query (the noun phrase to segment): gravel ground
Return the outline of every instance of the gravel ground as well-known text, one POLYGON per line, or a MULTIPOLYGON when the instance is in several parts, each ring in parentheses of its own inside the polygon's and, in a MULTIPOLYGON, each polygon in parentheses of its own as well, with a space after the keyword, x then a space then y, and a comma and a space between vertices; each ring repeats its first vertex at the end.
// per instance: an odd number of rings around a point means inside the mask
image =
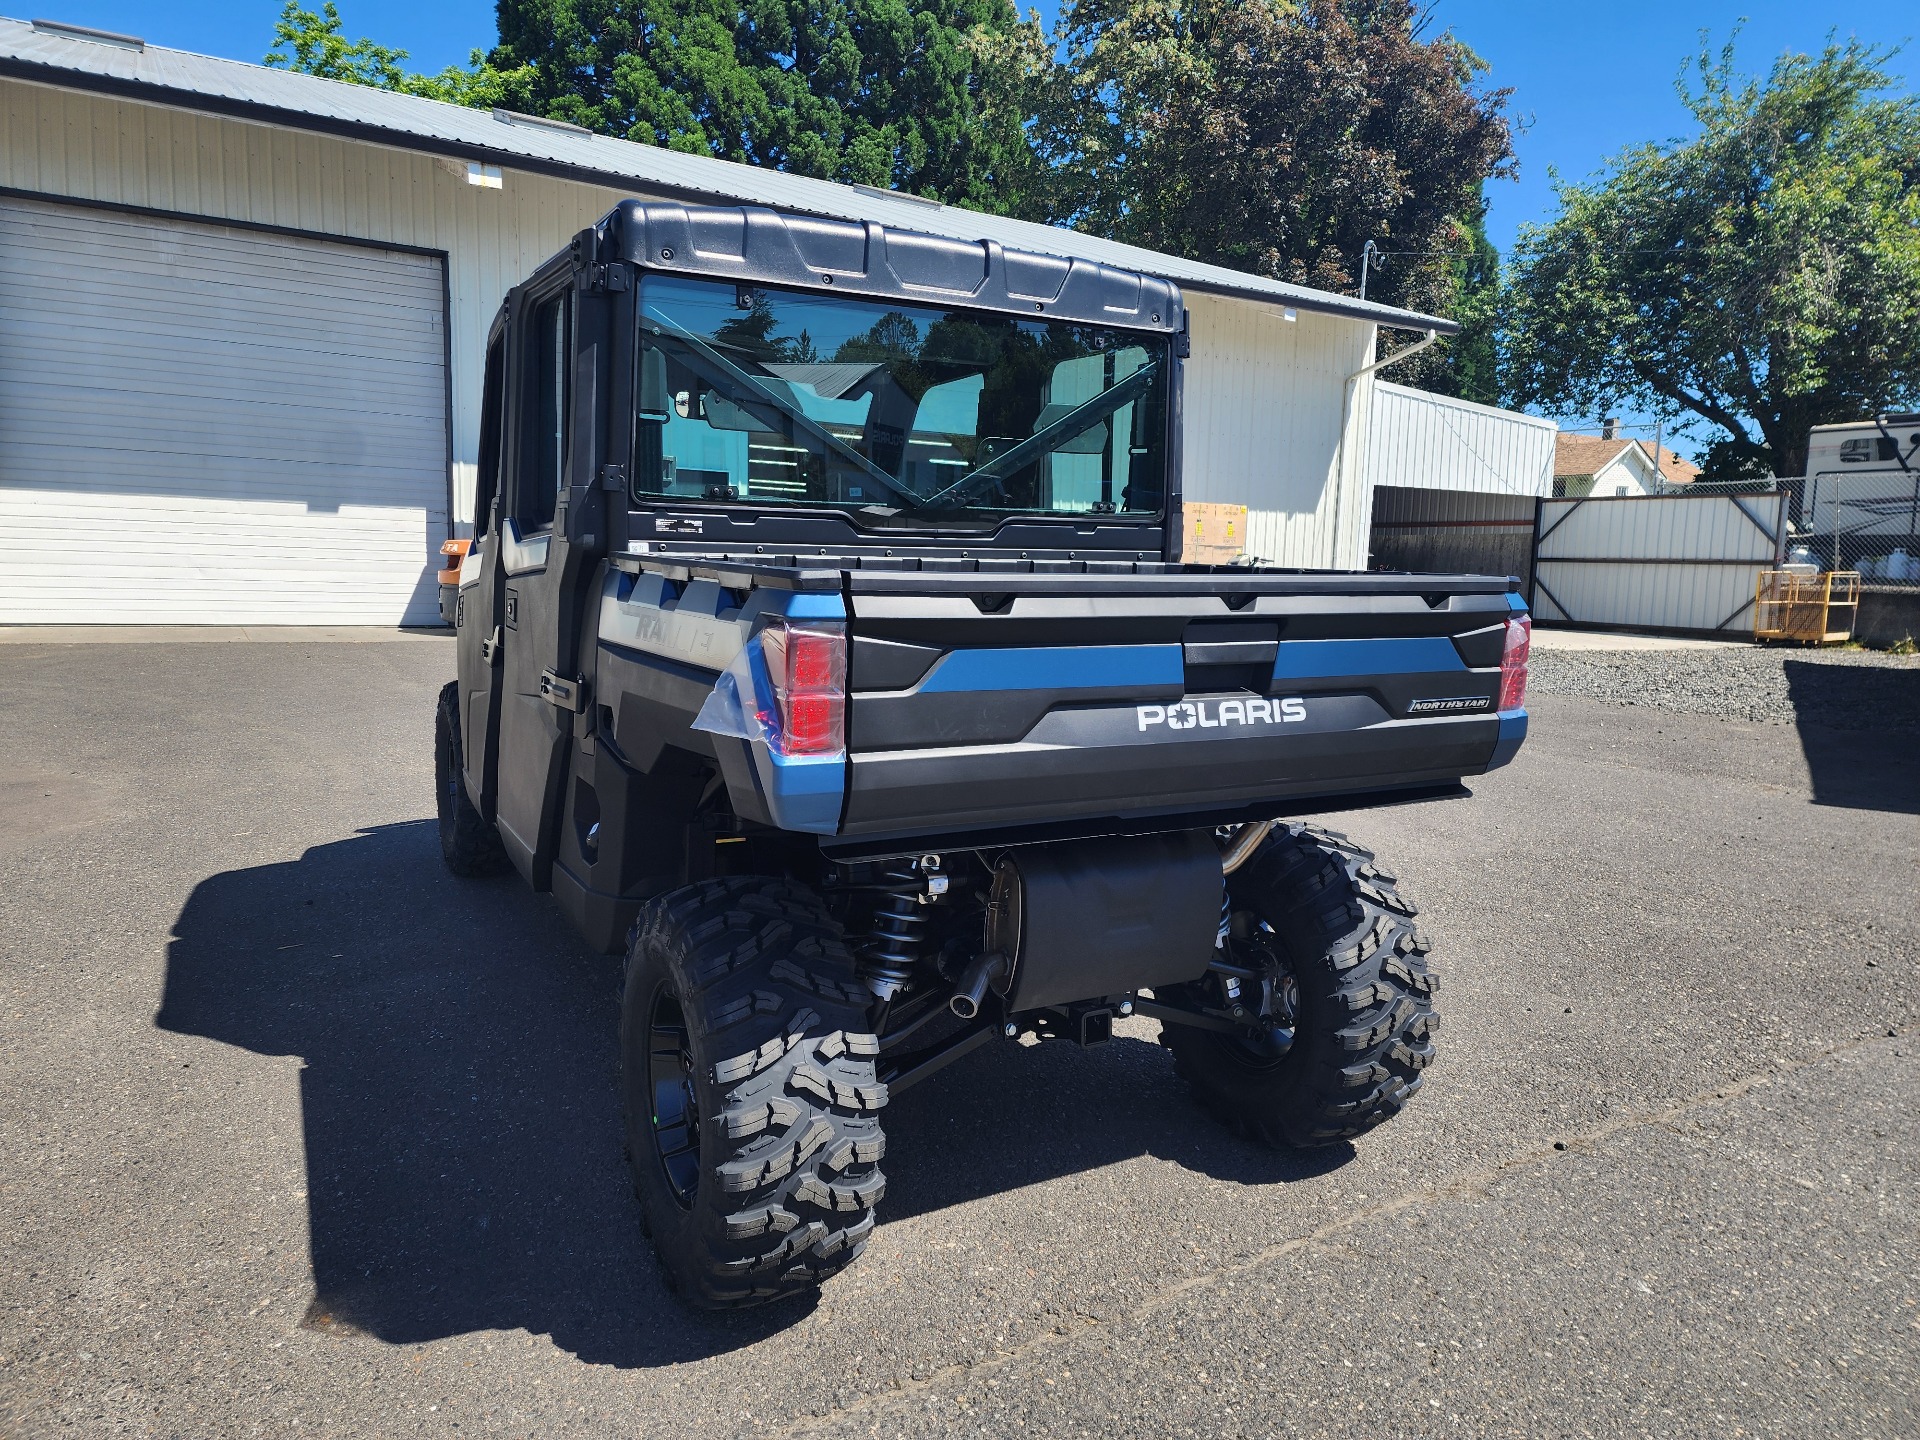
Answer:
POLYGON ((1529 690, 1535 693, 1583 697, 1678 712, 1760 723, 1813 725, 1834 730, 1920 733, 1920 658, 1868 651, 1741 648, 1690 650, 1572 651, 1535 647, 1530 660, 1529 690))

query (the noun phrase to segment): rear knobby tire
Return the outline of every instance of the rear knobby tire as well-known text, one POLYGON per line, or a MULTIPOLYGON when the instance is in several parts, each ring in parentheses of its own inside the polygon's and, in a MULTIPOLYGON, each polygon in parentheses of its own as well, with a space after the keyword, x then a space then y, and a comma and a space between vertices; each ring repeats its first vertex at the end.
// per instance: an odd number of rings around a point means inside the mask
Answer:
POLYGON ((866 1026, 867 996, 841 932, 815 895, 800 885, 764 877, 730 877, 691 885, 656 898, 643 909, 631 932, 622 1009, 623 1096, 627 1153, 646 1228, 672 1288, 689 1304, 710 1309, 745 1307, 808 1291, 856 1260, 866 1245, 885 1183, 878 1166, 885 1143, 877 1115, 888 1094, 875 1075, 878 1041, 866 1026))
POLYGON ((1298 984, 1293 1045, 1277 1060, 1261 1058, 1243 1042, 1221 1032, 1167 1024, 1161 1038, 1203 1104, 1238 1134, 1269 1144, 1311 1148, 1355 1138, 1398 1114, 1418 1091, 1436 1051, 1432 1036, 1439 1025, 1432 998, 1438 985, 1428 963, 1429 945, 1416 926, 1417 911, 1368 852, 1337 834, 1299 823, 1280 827, 1227 883, 1237 934, 1264 920, 1274 934, 1260 938, 1273 947, 1298 984))
POLYGON ((440 692, 436 709, 435 759, 438 828, 443 860, 454 874, 469 878, 499 874, 508 867, 508 859, 495 828, 484 819, 470 799, 465 784, 458 681, 449 681, 440 692))

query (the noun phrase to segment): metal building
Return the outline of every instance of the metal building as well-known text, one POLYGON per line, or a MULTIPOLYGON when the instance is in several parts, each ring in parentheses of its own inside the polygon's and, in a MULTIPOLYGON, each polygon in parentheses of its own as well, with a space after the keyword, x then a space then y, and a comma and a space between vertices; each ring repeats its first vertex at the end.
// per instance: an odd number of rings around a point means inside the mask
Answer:
POLYGON ((450 106, 52 24, 0 19, 0 554, 0 623, 431 623, 437 543, 470 517, 484 333, 506 289, 624 196, 689 203, 756 204, 1098 261, 1173 278, 1189 295, 1193 333, 1185 418, 1187 496, 1249 506, 1249 549, 1271 563, 1356 568, 1365 564, 1370 508, 1364 459, 1376 386, 1368 370, 1379 326, 1456 328, 1441 321, 1051 228, 610 139, 552 122, 450 106))
POLYGON ((1368 487, 1391 487, 1541 497, 1552 495, 1557 425, 1551 420, 1381 381, 1375 387, 1366 446, 1365 474, 1368 487))

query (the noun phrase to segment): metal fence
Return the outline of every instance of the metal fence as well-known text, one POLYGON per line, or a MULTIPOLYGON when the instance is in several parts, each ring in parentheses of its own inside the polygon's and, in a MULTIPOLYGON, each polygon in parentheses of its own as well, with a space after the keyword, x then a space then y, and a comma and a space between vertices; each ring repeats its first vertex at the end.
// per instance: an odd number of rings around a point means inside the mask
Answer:
POLYGON ((1698 633, 1749 632, 1759 573, 1776 565, 1786 540, 1786 493, 1689 495, 1541 500, 1534 543, 1533 608, 1537 618, 1548 623, 1698 633))
MULTIPOLYGON (((1548 624, 1703 634, 1752 634, 1759 579, 1779 565, 1792 545, 1810 543, 1788 526, 1791 489, 1626 497, 1547 499, 1381 486, 1374 495, 1370 566, 1419 573, 1505 574, 1519 577, 1537 619, 1548 624)), ((1871 537, 1890 553, 1906 533, 1882 515, 1884 498, 1875 502, 1878 530, 1843 529, 1861 524, 1865 506, 1836 500, 1830 487, 1821 514, 1838 513, 1844 534, 1871 537)), ((1816 562, 1831 569, 1828 555, 1816 562)))
POLYGON ((1536 499, 1532 496, 1380 485, 1374 490, 1369 568, 1430 573, 1503 574, 1520 578, 1524 589, 1531 585, 1536 499))
POLYGON ((1822 472, 1797 480, 1780 482, 1798 490, 1801 499, 1799 523, 1789 537, 1789 560, 1795 551, 1811 551, 1811 561, 1826 570, 1859 572, 1865 585, 1920 589, 1920 470, 1908 472, 1879 470, 1866 472, 1822 472))

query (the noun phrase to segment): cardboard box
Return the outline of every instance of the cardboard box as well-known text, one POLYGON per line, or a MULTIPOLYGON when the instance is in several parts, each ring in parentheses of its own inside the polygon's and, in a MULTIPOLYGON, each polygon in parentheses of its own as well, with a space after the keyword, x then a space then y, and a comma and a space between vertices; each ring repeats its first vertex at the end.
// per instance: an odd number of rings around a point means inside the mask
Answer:
POLYGON ((1245 555, 1246 546, 1247 510, 1245 506, 1208 502, 1183 502, 1183 532, 1181 558, 1184 563, 1210 565, 1230 564, 1245 555))

